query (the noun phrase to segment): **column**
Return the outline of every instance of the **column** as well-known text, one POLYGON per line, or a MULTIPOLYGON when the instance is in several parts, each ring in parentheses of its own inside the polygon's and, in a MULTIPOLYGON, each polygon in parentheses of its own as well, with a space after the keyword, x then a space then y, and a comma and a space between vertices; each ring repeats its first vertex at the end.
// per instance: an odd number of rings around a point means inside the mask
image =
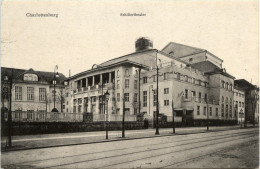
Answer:
POLYGON ((111 77, 112 75, 110 71, 109 75, 109 79, 108 83, 111 83, 111 77))
POLYGON ((90 112, 91 112, 91 97, 88 97, 88 106, 87 111, 90 112))
POLYGON ((88 87, 88 78, 86 78, 86 87, 88 87))
POLYGON ((92 86, 94 86, 94 76, 92 76, 92 86))
POLYGON ((102 74, 100 74, 100 83, 102 86, 102 74))

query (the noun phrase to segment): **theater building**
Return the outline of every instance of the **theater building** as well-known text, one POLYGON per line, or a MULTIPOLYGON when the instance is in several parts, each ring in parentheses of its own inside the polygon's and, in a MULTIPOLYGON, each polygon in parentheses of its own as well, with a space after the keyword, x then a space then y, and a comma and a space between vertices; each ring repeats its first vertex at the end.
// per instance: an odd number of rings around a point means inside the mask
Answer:
POLYGON ((95 65, 90 69, 72 76, 67 79, 68 86, 66 88, 66 101, 65 110, 68 112, 81 113, 86 112, 93 113, 93 119, 97 121, 105 119, 104 113, 108 112, 111 121, 122 121, 123 109, 127 117, 127 120, 132 121, 136 120, 136 115, 143 114, 145 118, 152 124, 156 113, 157 94, 156 90, 157 86, 157 77, 158 75, 159 118, 164 117, 168 122, 172 122, 172 102, 175 115, 175 121, 187 125, 195 125, 205 123, 208 118, 211 123, 233 123, 237 121, 237 115, 234 110, 234 77, 226 72, 225 68, 222 68, 223 60, 211 53, 205 50, 171 42, 161 50, 153 49, 153 42, 147 38, 138 38, 135 43, 136 52, 109 60, 103 63, 95 65), (101 96, 107 92, 110 94, 108 100, 101 96))

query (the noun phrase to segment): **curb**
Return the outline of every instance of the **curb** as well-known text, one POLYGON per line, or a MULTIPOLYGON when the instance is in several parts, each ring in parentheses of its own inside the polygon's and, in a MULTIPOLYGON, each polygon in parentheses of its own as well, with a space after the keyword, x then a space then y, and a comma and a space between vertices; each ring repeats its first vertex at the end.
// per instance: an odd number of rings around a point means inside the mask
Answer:
MULTIPOLYGON (((2 147, 1 152, 22 151, 23 150, 29 150, 40 149, 49 148, 60 147, 71 146, 89 144, 103 143, 110 142, 122 141, 127 140, 144 139, 148 138, 163 137, 172 136, 185 135, 198 134, 203 133, 216 132, 232 130, 237 130, 241 129, 241 128, 234 128, 232 129, 226 129, 203 131, 197 132, 179 133, 171 133, 160 135, 146 136, 142 137, 124 138, 121 137, 109 140, 103 140, 95 141, 84 143, 76 143, 60 145, 43 146, 35 147, 30 147, 26 148, 26 147, 21 148, 17 148, 7 149, 9 148, 3 149, 2 147)), ((257 127, 248 127, 246 128, 242 128, 242 129, 255 128, 259 128, 257 127)))

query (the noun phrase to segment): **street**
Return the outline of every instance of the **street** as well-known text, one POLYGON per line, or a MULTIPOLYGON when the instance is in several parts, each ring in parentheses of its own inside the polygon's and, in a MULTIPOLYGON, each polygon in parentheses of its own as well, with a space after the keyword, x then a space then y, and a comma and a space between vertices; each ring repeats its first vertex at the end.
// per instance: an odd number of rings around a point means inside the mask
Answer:
POLYGON ((127 140, 75 145, 71 146, 65 146, 37 149, 14 151, 6 152, 2 152, 2 168, 257 168, 259 164, 259 128, 249 128, 247 129, 234 130, 182 135, 176 135, 148 138, 127 140))

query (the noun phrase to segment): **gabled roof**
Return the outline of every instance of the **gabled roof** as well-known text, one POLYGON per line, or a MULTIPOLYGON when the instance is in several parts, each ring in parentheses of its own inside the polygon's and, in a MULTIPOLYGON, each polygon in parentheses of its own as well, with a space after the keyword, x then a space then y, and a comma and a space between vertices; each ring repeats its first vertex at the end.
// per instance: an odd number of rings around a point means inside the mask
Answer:
POLYGON ((222 69, 212 63, 208 61, 202 61, 204 62, 200 62, 192 64, 191 63, 191 67, 199 70, 205 73, 206 74, 210 75, 217 74, 221 74, 230 78, 234 79, 236 78, 223 70, 225 69, 222 69))
POLYGON ((174 57, 178 57, 178 58, 191 55, 201 53, 206 52, 206 50, 198 48, 185 45, 173 42, 168 43, 162 50, 165 53, 173 55, 174 57), (170 53, 173 52, 172 54, 170 53))
MULTIPOLYGON (((27 73, 34 74, 36 74, 38 77, 38 81, 44 83, 48 84, 52 84, 53 79, 54 75, 54 73, 52 72, 39 71, 35 71, 31 68, 28 70, 23 69, 9 68, 5 67, 1 67, 1 79, 3 82, 3 77, 6 76, 11 77, 13 71, 13 80, 17 82, 23 82, 23 75, 27 73)), ((58 84, 62 85, 64 80, 67 78, 61 73, 59 73, 59 77, 57 78, 56 79, 58 84)))

